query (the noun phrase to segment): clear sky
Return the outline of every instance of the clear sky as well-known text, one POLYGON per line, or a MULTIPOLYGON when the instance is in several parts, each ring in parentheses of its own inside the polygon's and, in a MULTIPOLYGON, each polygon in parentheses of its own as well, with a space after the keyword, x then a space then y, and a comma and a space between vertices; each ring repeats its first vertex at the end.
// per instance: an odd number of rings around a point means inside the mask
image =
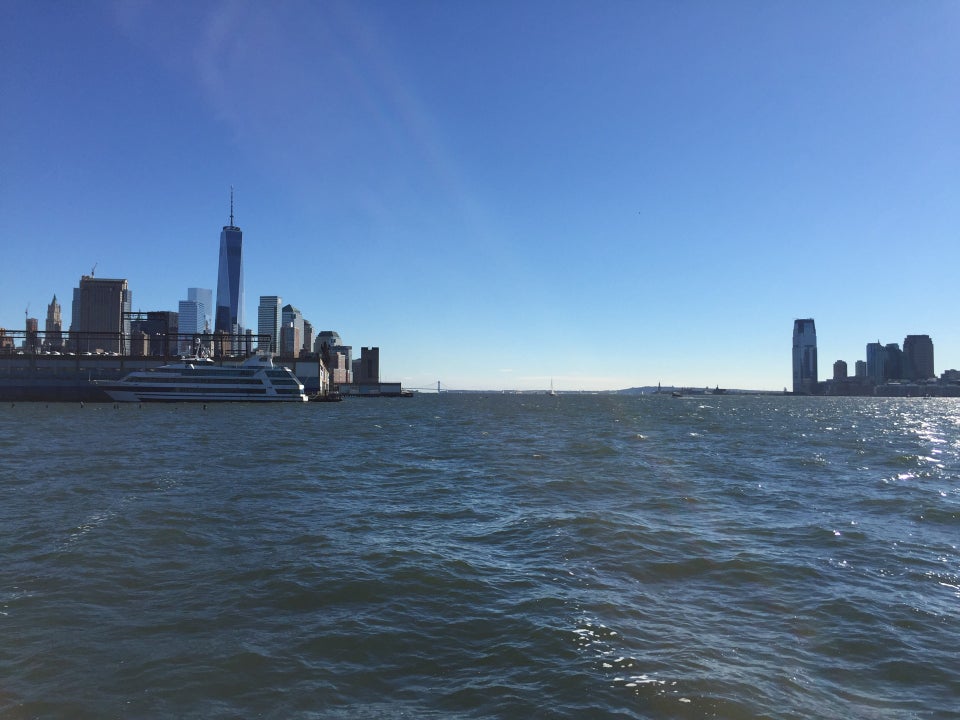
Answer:
POLYGON ((23 329, 25 308, 42 322, 55 292, 68 319, 72 290, 95 263, 97 277, 128 278, 137 310, 176 310, 188 287, 216 288, 219 233, 228 220, 230 186, 236 187, 236 223, 243 229, 247 324, 255 329, 258 296, 280 294, 319 329, 337 330, 346 344, 380 346, 382 378, 413 387, 516 389, 611 389, 651 384, 780 389, 791 384, 791 332, 795 317, 816 319, 821 377, 829 377, 834 359, 863 360, 866 342, 902 342, 907 334, 930 334, 938 371, 960 367, 958 296, 960 261, 960 1, 636 1, 224 2, 4 0, 0 16, 0 326, 23 329))

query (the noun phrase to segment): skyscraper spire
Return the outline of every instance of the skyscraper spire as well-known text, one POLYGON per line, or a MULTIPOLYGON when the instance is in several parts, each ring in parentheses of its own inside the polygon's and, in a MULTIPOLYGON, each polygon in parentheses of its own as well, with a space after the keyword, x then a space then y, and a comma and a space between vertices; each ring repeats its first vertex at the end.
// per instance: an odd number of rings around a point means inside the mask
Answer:
POLYGON ((234 225, 234 218, 233 195, 233 186, 230 186, 230 226, 233 227, 234 225))

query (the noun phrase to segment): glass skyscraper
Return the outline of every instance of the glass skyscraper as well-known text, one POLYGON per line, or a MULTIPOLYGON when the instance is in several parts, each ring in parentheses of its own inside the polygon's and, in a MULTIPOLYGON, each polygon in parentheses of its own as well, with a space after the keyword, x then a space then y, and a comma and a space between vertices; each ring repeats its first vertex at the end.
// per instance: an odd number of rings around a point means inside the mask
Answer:
POLYGON ((282 299, 278 296, 260 296, 260 301, 258 307, 258 334, 260 338, 260 350, 263 352, 278 353, 282 318, 282 299))
POLYGON ((231 203, 230 224, 222 228, 220 243, 219 266, 214 331, 241 334, 245 328, 243 313, 244 301, 242 255, 242 230, 234 224, 233 199, 231 191, 231 203))
POLYGON ((811 394, 815 391, 818 380, 817 367, 817 345, 815 325, 813 319, 797 319, 794 324, 793 337, 793 393, 811 394))

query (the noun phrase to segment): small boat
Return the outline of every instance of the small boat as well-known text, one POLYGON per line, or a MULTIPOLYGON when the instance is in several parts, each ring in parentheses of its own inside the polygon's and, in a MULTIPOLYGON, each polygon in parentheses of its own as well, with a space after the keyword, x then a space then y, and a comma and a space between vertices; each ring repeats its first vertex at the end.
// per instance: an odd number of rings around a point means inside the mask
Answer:
POLYGON ((555 390, 554 391, 553 379, 551 379, 550 389, 546 394, 549 396, 553 396, 553 397, 557 396, 557 394, 555 390))
POLYGON ((198 356, 184 356, 177 362, 155 368, 133 371, 118 381, 94 380, 94 384, 117 402, 275 402, 279 401, 304 402, 308 400, 303 385, 289 368, 275 366, 271 357, 255 355, 238 366, 220 366, 209 358, 198 356))

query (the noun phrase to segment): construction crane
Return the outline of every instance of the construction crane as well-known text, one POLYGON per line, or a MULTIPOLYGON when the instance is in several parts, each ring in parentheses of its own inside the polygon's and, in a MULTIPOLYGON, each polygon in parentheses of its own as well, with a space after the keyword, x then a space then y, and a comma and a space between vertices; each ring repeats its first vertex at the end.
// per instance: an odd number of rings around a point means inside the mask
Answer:
POLYGON ((98 264, 96 261, 91 269, 90 275, 91 279, 95 274, 95 270, 98 264))

